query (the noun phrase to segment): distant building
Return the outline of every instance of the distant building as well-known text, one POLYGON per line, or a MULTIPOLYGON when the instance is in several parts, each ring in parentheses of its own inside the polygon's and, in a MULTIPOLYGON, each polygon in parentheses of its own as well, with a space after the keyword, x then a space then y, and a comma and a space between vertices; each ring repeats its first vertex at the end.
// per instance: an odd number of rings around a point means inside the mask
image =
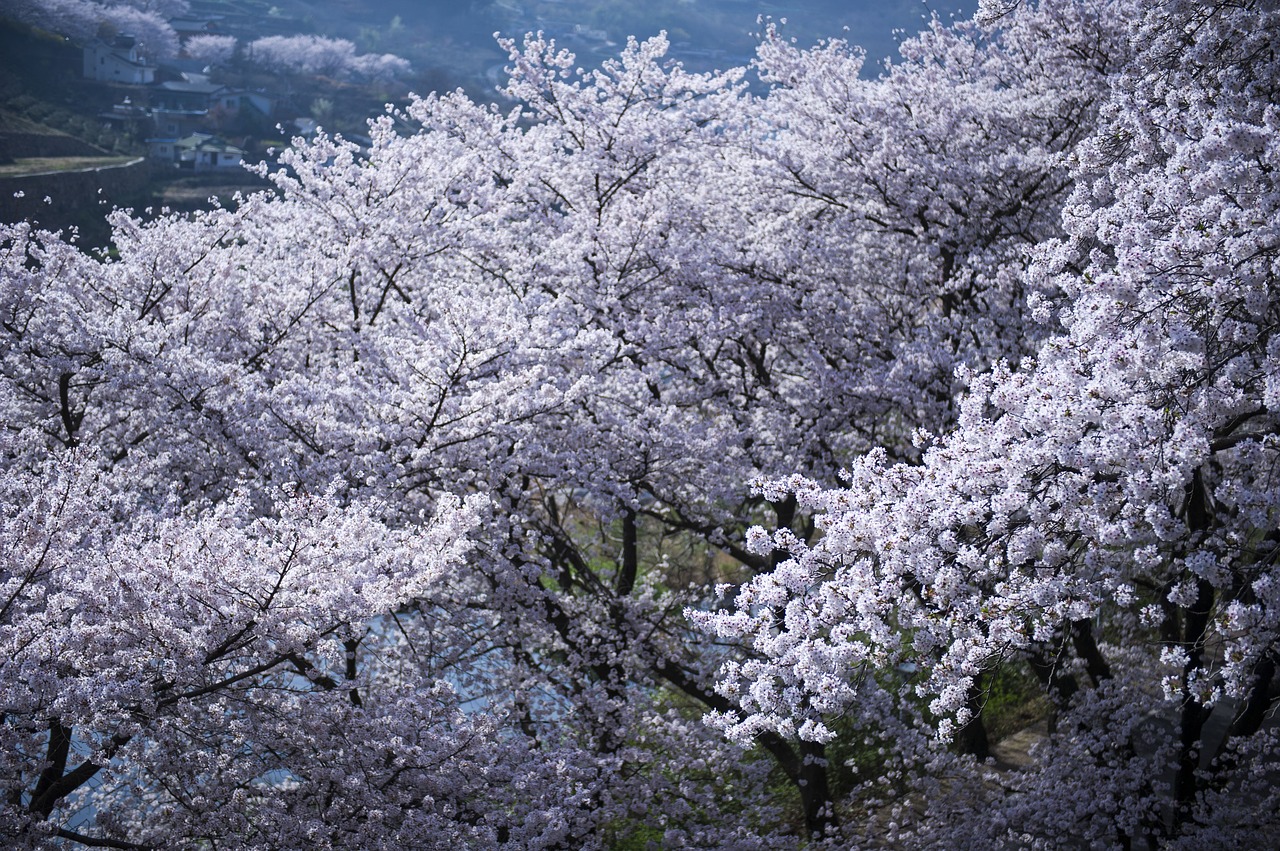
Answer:
POLYGON ((176 146, 179 140, 175 138, 147 138, 146 142, 148 149, 148 158, 157 163, 178 164, 178 152, 176 146))
POLYGON ((85 46, 83 53, 84 61, 84 75, 86 79, 135 85, 148 85, 155 81, 156 67, 148 64, 139 56, 134 37, 129 35, 118 35, 110 43, 97 39, 85 46))
POLYGON ((264 92, 258 91, 237 91, 240 102, 240 109, 251 107, 264 116, 269 117, 273 115, 275 107, 275 99, 264 92))
POLYGON ((250 107, 266 116, 270 116, 274 109, 274 100, 263 92, 234 89, 212 82, 202 75, 187 74, 185 80, 161 82, 150 90, 150 100, 154 110, 188 114, 203 114, 217 110, 227 114, 233 114, 250 107))
POLYGON ((221 16, 212 16, 205 18, 182 17, 169 19, 169 23, 184 44, 188 38, 200 35, 221 34, 221 16))
MULTIPOLYGON (((161 139, 172 143, 197 133, 216 134, 230 132, 238 120, 246 118, 256 120, 255 126, 271 116, 275 107, 274 99, 265 92, 235 89, 212 83, 203 75, 187 74, 186 79, 156 84, 131 92, 109 112, 99 113, 101 120, 126 132, 143 132, 154 138, 148 140, 153 159, 157 157, 152 140, 161 139)), ((167 160, 172 159, 172 152, 166 152, 158 157, 167 160)))
POLYGON ((239 101, 228 87, 202 79, 194 81, 167 81, 155 86, 150 93, 152 108, 188 112, 197 112, 206 111, 222 104, 222 99, 225 95, 232 109, 238 109, 239 101))
POLYGON ((157 164, 171 164, 177 167, 202 172, 237 169, 242 165, 244 150, 227 142, 221 138, 207 133, 195 133, 183 138, 156 137, 147 139, 148 157, 157 164))
MULTIPOLYGON (((242 167, 244 150, 228 143, 218 137, 207 134, 198 133, 174 142, 173 147, 178 165, 184 168, 190 168, 197 172, 203 172, 238 168, 242 167)), ((155 140, 161 143, 165 140, 155 140)))
POLYGON ((208 117, 208 110, 198 110, 190 111, 156 108, 149 111, 154 130, 159 136, 175 139, 191 135, 205 128, 208 117))
POLYGON ((129 126, 138 124, 149 119, 148 110, 143 106, 134 103, 131 95, 126 95, 121 102, 113 105, 111 111, 98 114, 99 118, 106 123, 129 126))

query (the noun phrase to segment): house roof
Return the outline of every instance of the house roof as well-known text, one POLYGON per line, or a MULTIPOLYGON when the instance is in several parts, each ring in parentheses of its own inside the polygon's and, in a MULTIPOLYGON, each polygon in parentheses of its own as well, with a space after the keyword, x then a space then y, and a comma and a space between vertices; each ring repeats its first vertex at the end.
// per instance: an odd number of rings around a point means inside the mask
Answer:
POLYGON ((208 63, 204 61, 191 59, 168 58, 158 63, 160 68, 188 82, 195 81, 207 81, 207 72, 208 63))
POLYGON ((244 149, 231 145, 218 137, 205 134, 195 134, 174 142, 176 147, 186 150, 215 153, 230 154, 244 154, 244 149))
POLYGON ((205 82, 169 81, 158 84, 157 88, 171 92, 211 95, 222 91, 227 88, 220 84, 205 82))

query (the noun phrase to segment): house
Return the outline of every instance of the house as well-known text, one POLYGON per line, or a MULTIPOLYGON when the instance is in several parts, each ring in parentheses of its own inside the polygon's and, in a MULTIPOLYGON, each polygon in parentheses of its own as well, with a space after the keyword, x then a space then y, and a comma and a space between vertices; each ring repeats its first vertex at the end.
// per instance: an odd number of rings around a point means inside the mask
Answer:
POLYGON ((241 119, 251 119, 252 126, 258 126, 263 118, 269 118, 275 107, 274 99, 264 92, 230 88, 210 81, 207 75, 187 72, 179 79, 156 83, 132 95, 142 100, 145 105, 135 107, 129 99, 113 108, 113 114, 103 114, 104 120, 113 121, 142 117, 151 121, 153 137, 174 141, 202 132, 220 133, 231 132, 241 119))
POLYGON ((182 80, 162 82, 154 86, 149 93, 153 109, 187 113, 204 113, 216 111, 228 114, 236 114, 246 107, 250 107, 269 117, 274 109, 274 100, 264 92, 235 89, 216 83, 210 82, 206 76, 187 73, 182 80))
POLYGON ((157 108, 149 110, 149 115, 152 121, 155 133, 163 137, 174 139, 182 138, 193 134, 207 128, 208 110, 172 110, 157 108))
POLYGON ((149 116, 148 110, 144 107, 135 103, 130 95, 126 95, 120 103, 114 104, 109 112, 103 112, 98 114, 99 119, 106 124, 112 125, 120 128, 135 127, 148 120, 149 116))
POLYGON ((97 38, 83 48, 85 79, 136 85, 149 85, 155 81, 156 67, 148 64, 139 56, 134 37, 129 35, 118 35, 110 43, 97 38))
POLYGON ((205 78, 195 78, 194 80, 166 81, 155 86, 150 92, 151 104, 153 108, 185 112, 204 112, 222 105, 224 96, 230 103, 230 108, 235 111, 239 106, 239 100, 228 87, 210 82, 205 78))
MULTIPOLYGON (((203 172, 230 169, 237 169, 242 166, 244 150, 228 143, 218 137, 202 133, 197 133, 173 143, 178 165, 183 168, 190 168, 197 172, 203 172)), ((166 140, 156 139, 158 150, 166 140)))
POLYGON ((242 165, 244 150, 228 143, 219 137, 206 133, 194 133, 183 138, 157 137, 147 139, 148 157, 158 164, 171 164, 177 167, 202 172, 237 169, 242 165))
POLYGON ((275 99, 264 92, 242 90, 237 93, 240 100, 240 108, 251 107, 264 116, 269 117, 273 115, 275 107, 275 99))
POLYGON ((178 155, 177 143, 181 140, 174 138, 147 138, 146 142, 148 149, 148 158, 153 162, 178 165, 178 155))
POLYGON ((157 83, 168 80, 183 81, 191 81, 202 78, 207 80, 210 69, 208 61, 179 57, 168 57, 158 61, 157 83))

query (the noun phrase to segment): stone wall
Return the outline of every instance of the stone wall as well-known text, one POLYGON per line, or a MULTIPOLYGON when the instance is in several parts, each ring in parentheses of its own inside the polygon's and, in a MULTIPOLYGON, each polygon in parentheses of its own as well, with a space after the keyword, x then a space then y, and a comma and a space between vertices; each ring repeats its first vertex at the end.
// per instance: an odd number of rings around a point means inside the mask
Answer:
POLYGON ((85 227, 88 223, 101 220, 113 207, 134 205, 147 197, 150 169, 144 157, 120 165, 0 178, 0 222, 32 221, 47 229, 55 230, 76 226, 85 227))

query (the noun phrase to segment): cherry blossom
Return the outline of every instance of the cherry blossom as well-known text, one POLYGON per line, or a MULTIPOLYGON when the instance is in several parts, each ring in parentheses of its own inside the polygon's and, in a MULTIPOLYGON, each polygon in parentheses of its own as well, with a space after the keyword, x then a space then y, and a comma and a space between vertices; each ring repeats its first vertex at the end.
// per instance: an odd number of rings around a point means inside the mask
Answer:
POLYGON ((244 55, 246 60, 267 70, 278 72, 336 77, 354 77, 373 80, 386 80, 406 75, 411 68, 406 60, 391 54, 357 54, 355 44, 345 39, 308 35, 292 36, 268 36, 254 40, 246 45, 244 55))
MULTIPOLYGON (((272 189, 193 215, 113 213, 109 250, 17 223, 0 228, 0 497, 4 502, 0 685, 6 790, 0 826, 12 845, 113 843, 122 847, 851 847, 1047 847, 1069 842, 1235 847, 1269 835, 1276 749, 1266 715, 1276 658, 1273 308, 1277 231, 1275 13, 1262 5, 1048 0, 986 4, 975 21, 933 22, 872 80, 856 47, 837 40, 804 48, 767 26, 753 67, 695 74, 668 59, 666 36, 631 41, 594 69, 542 34, 501 41, 510 61, 503 105, 478 105, 460 92, 413 99, 370 121, 366 145, 323 134, 282 151, 272 189), (1017 771, 985 763, 992 684, 1011 671, 1038 683, 1050 730, 1017 771)), ((353 75, 364 58, 340 42, 262 40, 246 48, 250 62, 353 75)))
POLYGON ((175 55, 178 50, 178 37, 167 21, 174 16, 184 14, 188 6, 181 0, 160 3, 140 2, 97 2, 93 0, 16 0, 6 5, 5 14, 21 22, 65 35, 82 42, 88 42, 100 35, 104 27, 117 34, 127 34, 135 38, 140 53, 150 58, 161 58, 175 55))
POLYGON ((738 739, 781 728, 820 742, 835 735, 826 719, 853 712, 878 725, 886 708, 924 701, 920 725, 945 741, 960 735, 972 746, 989 678, 1001 666, 1025 664, 1038 673, 1057 708, 1056 728, 998 800, 940 798, 908 831, 912 844, 1036 845, 1072 841, 1169 844, 1180 847, 1241 847, 1275 829, 1265 774, 1276 766, 1274 735, 1263 727, 1275 671, 1271 514, 1275 509, 1270 404, 1277 217, 1275 77, 1276 19, 1268 7, 1174 3, 1147 10, 1132 24, 1133 59, 1116 66, 1098 127, 1070 155, 1076 188, 1062 211, 1063 236, 1040 243, 1024 276, 1049 331, 1031 356, 957 373, 968 386, 955 427, 927 441, 921 459, 897 463, 881 449, 853 461, 835 489, 803 478, 760 483, 768 499, 790 494, 816 517, 821 536, 808 545, 786 533, 755 532, 756 547, 785 549, 792 558, 743 587, 726 614, 699 617, 712 631, 750 642, 754 657, 724 667, 720 689, 739 704, 720 721, 738 739), (884 672, 905 666, 921 673, 886 705, 884 672))
POLYGON ((216 35, 196 35, 187 39, 183 46, 183 50, 190 58, 207 62, 213 65, 225 64, 231 60, 235 53, 238 41, 234 36, 216 35))

